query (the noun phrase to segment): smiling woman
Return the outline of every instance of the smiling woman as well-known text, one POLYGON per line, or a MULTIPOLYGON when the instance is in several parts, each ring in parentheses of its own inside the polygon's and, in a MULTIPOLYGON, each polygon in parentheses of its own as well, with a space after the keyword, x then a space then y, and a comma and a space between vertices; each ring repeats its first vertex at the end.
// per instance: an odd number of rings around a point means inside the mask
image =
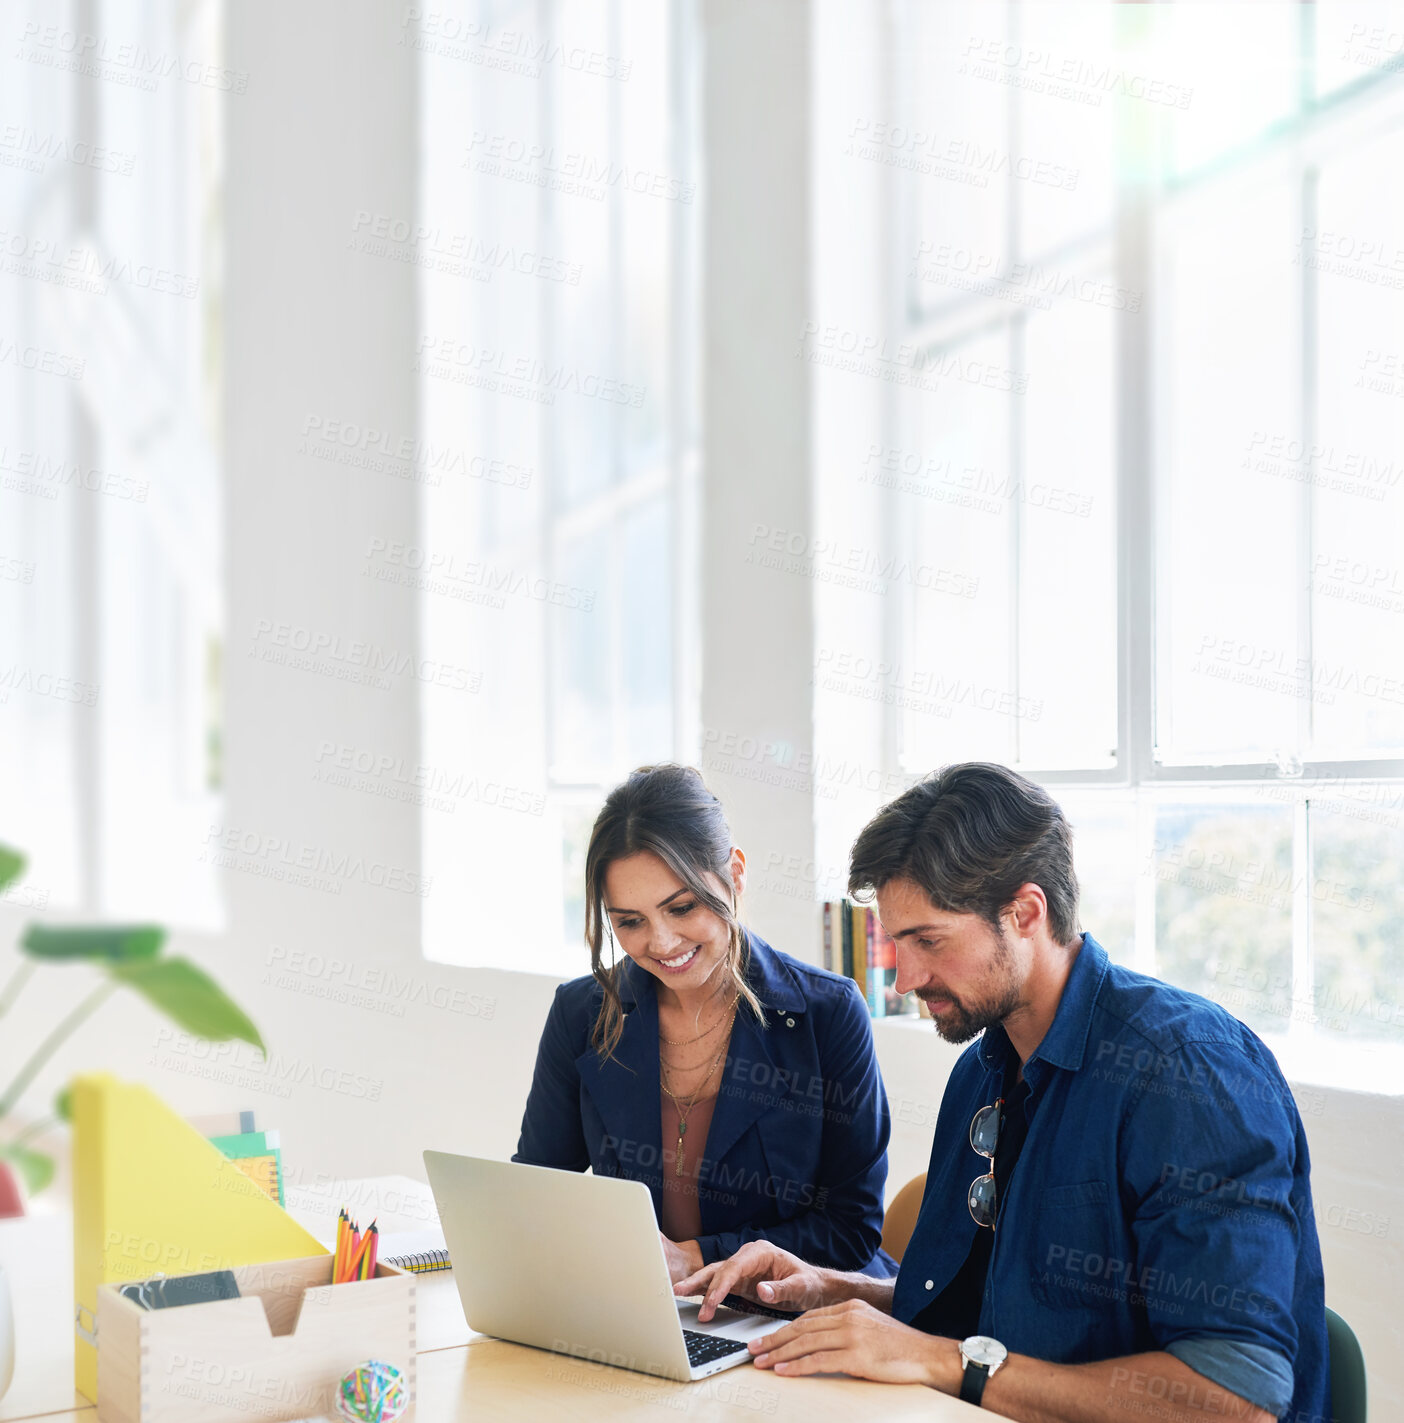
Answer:
POLYGON ((609 795, 592 831, 585 867, 586 931, 592 973, 561 985, 545 1026, 515 1161, 640 1179, 649 1185, 674 1281, 756 1239, 766 1239, 837 1267, 890 1276, 896 1266, 879 1248, 890 1114, 875 1060, 867 1011, 850 981, 779 953, 740 924, 747 857, 734 845, 721 805, 692 768, 667 765, 639 769, 609 795))
POLYGON ((700 1017, 716 995, 729 995, 760 1015, 760 1006, 742 971, 742 937, 737 912, 745 880, 745 854, 735 847, 720 803, 692 768, 665 765, 638 770, 611 794, 595 823, 586 857, 586 940, 591 952, 592 973, 605 994, 604 1010, 596 1023, 593 1044, 607 1057, 617 1044, 622 1025, 618 995, 604 963, 605 938, 668 986, 659 1001, 660 1019, 700 1017))

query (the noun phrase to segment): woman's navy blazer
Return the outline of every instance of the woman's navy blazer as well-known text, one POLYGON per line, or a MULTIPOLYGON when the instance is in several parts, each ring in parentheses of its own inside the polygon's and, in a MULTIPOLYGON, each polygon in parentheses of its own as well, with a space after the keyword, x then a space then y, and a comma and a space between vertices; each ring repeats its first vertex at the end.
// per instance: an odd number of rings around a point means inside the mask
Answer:
MULTIPOLYGON (((797 961, 749 933, 748 980, 764 1008, 764 1028, 745 1002, 738 1007, 698 1182, 702 1234, 698 1241, 704 1263, 727 1257, 748 1240, 763 1238, 814 1264, 891 1276, 896 1266, 879 1251, 890 1122, 886 1095, 876 1062, 868 1009, 851 979, 797 961)), ((639 1180, 648 1185, 660 1220, 661 1182, 674 1157, 662 1144, 658 1014, 654 977, 625 958, 620 983, 624 1030, 612 1058, 603 1061, 589 1043, 603 995, 592 976, 560 985, 543 1032, 515 1161, 639 1180)))

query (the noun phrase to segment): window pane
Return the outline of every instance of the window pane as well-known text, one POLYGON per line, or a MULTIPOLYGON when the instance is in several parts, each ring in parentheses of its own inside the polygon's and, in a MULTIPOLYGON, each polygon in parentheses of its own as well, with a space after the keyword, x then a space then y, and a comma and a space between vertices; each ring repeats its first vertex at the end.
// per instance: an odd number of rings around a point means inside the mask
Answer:
POLYGON ((1173 122, 1170 143, 1174 172, 1185 174, 1247 144, 1296 109, 1300 83, 1300 6, 1292 0, 1263 0, 1251 5, 1229 6, 1201 3, 1154 7, 1149 11, 1155 18, 1147 62, 1176 87, 1177 101, 1164 107, 1173 122))
POLYGON ((611 587, 600 582, 610 567, 608 527, 603 527, 562 546, 557 565, 557 584, 592 594, 588 610, 577 597, 576 606, 554 605, 550 613, 555 674, 551 700, 555 734, 552 779, 577 782, 604 779, 613 759, 614 641, 611 631, 614 599, 611 587))
POLYGON ((1399 12, 1392 6, 1382 5, 1379 0, 1315 0, 1310 9, 1313 13, 1315 37, 1315 91, 1318 97, 1325 97, 1337 90, 1373 77, 1386 66, 1397 66, 1404 58, 1404 25, 1399 24, 1399 12))
MULTIPOLYGON (((102 498, 70 481, 88 467, 77 441, 68 382, 9 362, 0 367, 0 409, 6 411, 0 489, 0 725, 0 802, 6 809, 5 839, 27 855, 29 867, 21 887, 12 887, 4 897, 27 907, 69 907, 82 903, 82 868, 79 852, 83 807, 79 797, 77 748, 92 726, 102 689, 80 661, 82 643, 71 597, 54 595, 78 584, 74 553, 76 528, 102 498)), ((35 318, 32 296, 21 279, 0 279, 0 330, 18 345, 42 346, 44 328, 35 318)), ((0 212, 6 222, 18 221, 14 180, 0 176, 0 212)))
POLYGON ((1314 740, 1317 757, 1404 755, 1404 434, 1404 298, 1396 265, 1404 246, 1404 185, 1384 178, 1404 165, 1404 140, 1396 132, 1360 146, 1324 167, 1319 180, 1316 227, 1303 235, 1302 257, 1315 281, 1318 337, 1316 372, 1318 417, 1311 488, 1315 531, 1311 558, 1314 740))
MULTIPOLYGON (((903 759, 906 770, 921 771, 954 759, 1012 760, 1015 699, 1011 645, 1010 394, 952 378, 941 380, 934 392, 912 392, 906 399, 911 435, 902 445, 914 454, 903 468, 881 472, 900 492, 899 526, 907 535, 907 565, 913 572, 903 589, 909 614, 907 665, 912 696, 903 700, 903 759)), ((932 358, 952 371, 1008 370, 1007 336, 1003 331, 932 358)))
MULTIPOLYGON (((619 188, 606 182, 582 182, 548 195, 552 220, 544 230, 563 244, 567 261, 580 269, 580 284, 558 283, 543 350, 535 333, 522 333, 528 352, 538 352, 546 367, 561 374, 562 388, 550 408, 557 484, 563 504, 573 504, 605 486, 616 476, 615 435, 619 406, 611 400, 585 394, 619 378, 617 331, 618 274, 614 267, 619 188)), ((563 66, 550 83, 552 161, 585 172, 604 172, 621 157, 611 146, 610 85, 595 75, 563 66)), ((573 9, 570 40, 598 53, 610 53, 605 5, 573 9)))
POLYGON ((1099 767, 1114 762, 1117 734, 1116 522, 1113 477, 1113 402, 1115 397, 1112 308, 1095 299, 1113 292, 1109 282, 1088 274, 1051 311, 1032 314, 1026 328, 1027 379, 1023 471, 1016 487, 1015 514, 1021 525, 1018 761, 1037 767, 1099 767), (1070 665, 1070 632, 1076 628, 1076 668, 1070 665))
POLYGON ((1312 918, 1314 974, 1314 1009, 1318 1031, 1339 1039, 1377 1041, 1404 1046, 1404 883, 1399 870, 1404 861, 1404 815, 1399 811, 1397 787, 1395 797, 1354 794, 1310 802, 1310 818, 1313 859, 1312 918))
POLYGON ((671 539, 672 529, 667 502, 659 496, 626 517, 622 526, 620 653, 623 685, 624 761, 628 768, 668 758, 673 746, 672 709, 672 600, 669 573, 675 562, 671 539))
POLYGON ((1113 204, 1112 161, 1116 101, 1105 95, 1098 78, 1126 68, 1124 56, 1113 48, 1114 6, 1074 0, 1056 5, 1022 4, 1019 16, 1019 56, 1030 65, 1036 62, 1043 73, 1072 72, 1075 82, 1034 83, 1017 89, 1018 109, 1016 137, 1007 167, 1013 177, 1020 230, 1019 258, 1047 262, 1052 253, 1077 239, 1105 232, 1111 221, 1113 204))
POLYGON ((1136 807, 1127 796, 1088 796, 1066 795, 1056 786, 1050 788, 1071 823, 1074 835, 1074 861, 1079 884, 1081 927, 1099 941, 1115 961, 1132 966, 1136 963, 1135 927, 1137 886, 1140 873, 1146 868, 1138 852, 1136 807))
POLYGON ((854 119, 844 152, 851 164, 882 165, 900 175, 905 190, 900 198, 918 242, 913 258, 918 273, 925 269, 929 280, 916 280, 913 302, 917 309, 940 308, 968 289, 969 276, 1004 271, 1009 260, 1008 185, 993 168, 1008 167, 1010 138, 1008 94, 1002 65, 973 58, 989 49, 1002 53, 1008 13, 1003 5, 956 3, 906 5, 903 11, 902 40, 898 53, 902 99, 892 119, 876 114, 854 119))
POLYGON ((1156 597, 1158 642, 1157 750, 1165 762, 1265 759, 1273 749, 1297 747, 1299 703, 1309 690, 1296 665, 1297 521, 1302 458, 1296 361, 1298 270, 1294 264, 1297 206, 1292 187, 1284 180, 1220 186, 1167 218, 1162 303, 1165 340, 1158 433, 1159 548, 1156 597))
MULTIPOLYGON (((673 471, 695 456, 691 380, 696 271, 680 260, 692 251, 699 205, 690 161, 697 47, 692 6, 616 0, 582 6, 481 5, 476 17, 442 26, 480 37, 452 43, 421 27, 421 206, 427 231, 459 240, 479 260, 467 276, 436 262, 419 263, 423 332, 469 345, 486 369, 483 381, 422 380, 422 421, 428 458, 445 466, 424 491, 425 544, 466 548, 507 591, 505 607, 422 599, 426 652, 489 669, 468 711, 426 697, 425 741, 437 763, 474 764, 488 754, 493 772, 530 791, 528 815, 424 822, 425 859, 446 879, 467 861, 511 903, 528 866, 532 896, 547 895, 541 971, 581 971, 580 857, 605 790, 632 765, 674 755, 674 605, 696 557, 675 547, 669 513, 673 471), (489 49, 512 34, 538 59, 497 65, 489 49)), ((511 933, 461 938, 462 907, 450 886, 426 908, 426 952, 457 961, 507 963, 511 933)))
POLYGON ((668 111, 669 85, 667 40, 669 9, 650 0, 631 0, 621 8, 622 52, 633 61, 628 83, 619 86, 621 161, 631 176, 631 190, 620 195, 621 243, 616 281, 620 285, 623 322, 620 377, 628 388, 621 403, 626 472, 662 456, 670 396, 670 332, 675 317, 672 309, 673 237, 678 206, 690 212, 696 201, 689 174, 678 171, 674 128, 659 118, 668 111))
POLYGON ((117 0, 86 10, 83 24, 65 7, 9 6, 17 40, 0 60, 7 129, 0 178, 0 344, 7 352, 0 375, 0 743, 0 802, 30 863, 20 902, 214 928, 221 920, 217 872, 201 852, 216 802, 219 707, 208 695, 207 669, 223 638, 218 438, 222 380, 221 282, 217 254, 222 222, 220 116, 224 96, 217 86, 181 81, 189 73, 221 73, 222 9, 210 0, 184 5, 117 0), (183 56, 180 74, 148 72, 140 56, 183 56), (104 37, 104 51, 78 63, 88 24, 104 37))
POLYGON ((1280 1034, 1290 1013, 1292 993, 1292 912, 1293 892, 1292 813, 1288 807, 1164 806, 1157 812, 1154 857, 1156 885, 1156 972, 1164 980, 1215 999, 1256 1031, 1280 1034))
POLYGON ((585 869, 590 835, 600 808, 594 801, 582 802, 571 800, 560 805, 563 891, 564 950, 577 949, 579 954, 579 972, 588 971, 588 952, 584 946, 585 920, 585 869))
MULTIPOLYGON (((559 270, 548 258, 565 262, 563 249, 541 239, 541 195, 520 164, 507 163, 500 155, 543 144, 538 84, 504 68, 482 67, 462 44, 428 34, 419 46, 421 128, 418 226, 429 236, 419 245, 364 239, 367 262, 415 258, 421 340, 466 344, 485 370, 470 383, 425 376, 418 381, 422 442, 414 460, 386 460, 367 477, 412 479, 423 491, 423 543, 465 539, 484 557, 497 551, 516 568, 537 560, 529 541, 536 524, 543 479, 543 410, 535 383, 494 380, 491 365, 501 370, 539 350, 544 303, 556 284, 545 275, 559 270)), ((445 24, 445 34, 468 34, 472 27, 466 14, 445 24)))

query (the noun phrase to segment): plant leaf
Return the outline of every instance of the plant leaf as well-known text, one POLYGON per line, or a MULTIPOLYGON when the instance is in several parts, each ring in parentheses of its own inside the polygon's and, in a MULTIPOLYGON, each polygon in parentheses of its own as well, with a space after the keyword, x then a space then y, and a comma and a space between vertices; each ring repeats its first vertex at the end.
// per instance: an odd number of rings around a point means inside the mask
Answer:
POLYGON ((107 926, 101 925, 68 927, 30 924, 21 942, 22 949, 32 957, 47 960, 78 960, 120 962, 152 960, 160 953, 167 931, 156 925, 107 926))
POLYGON ((29 1196, 35 1196, 48 1186, 56 1172, 53 1157, 24 1146, 4 1145, 0 1148, 0 1158, 12 1162, 24 1179, 29 1196))
POLYGON ((71 1085, 67 1085, 56 1094, 53 1101, 52 1108, 55 1116, 60 1120, 72 1123, 72 1090, 71 1085))
POLYGON ((118 981, 136 990, 183 1029, 193 1035, 210 1041, 243 1040, 265 1052, 263 1041, 252 1021, 203 970, 188 960, 176 957, 110 963, 107 971, 118 981))
POLYGON ((0 892, 22 874, 26 864, 25 855, 5 845, 0 845, 0 892))

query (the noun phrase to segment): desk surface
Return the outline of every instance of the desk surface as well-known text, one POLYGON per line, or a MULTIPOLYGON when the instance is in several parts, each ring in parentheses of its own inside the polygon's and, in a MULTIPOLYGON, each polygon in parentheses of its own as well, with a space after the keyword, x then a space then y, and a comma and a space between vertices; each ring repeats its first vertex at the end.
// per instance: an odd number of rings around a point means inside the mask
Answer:
MULTIPOLYGON (((970 1406, 917 1386, 880 1385, 841 1377, 783 1378, 744 1364, 695 1383, 676 1383, 468 1333, 451 1275, 423 1276, 419 1282, 420 1343, 417 1403, 406 1423, 448 1423, 452 1420, 521 1419, 583 1423, 597 1419, 658 1421, 659 1409, 697 1423, 752 1417, 825 1423, 874 1413, 891 1420, 954 1420, 987 1416, 970 1406)), ((10 1276, 16 1321, 16 1366, 13 1384, 0 1404, 0 1423, 42 1418, 48 1423, 98 1423, 96 1410, 73 1391, 71 1220, 66 1214, 0 1223, 0 1259, 10 1276)), ((405 1178, 379 1178, 361 1188, 405 1192, 410 1199, 428 1188, 405 1178)), ((320 1231, 319 1211, 293 1209, 315 1231, 320 1231)))
MULTIPOLYGON (((968 1405, 917 1386, 880 1385, 841 1377, 780 1378, 744 1365, 690 1384, 676 1383, 475 1335, 468 1345, 418 1355, 418 1400, 406 1423, 531 1419, 536 1423, 590 1423, 594 1420, 657 1422, 661 1412, 697 1423, 734 1423, 739 1418, 799 1420, 809 1423, 850 1423, 855 1417, 880 1416, 885 1420, 929 1423, 988 1416, 968 1405)), ((29 1416, 50 1423, 97 1423, 96 1409, 91 1407, 29 1416)))

